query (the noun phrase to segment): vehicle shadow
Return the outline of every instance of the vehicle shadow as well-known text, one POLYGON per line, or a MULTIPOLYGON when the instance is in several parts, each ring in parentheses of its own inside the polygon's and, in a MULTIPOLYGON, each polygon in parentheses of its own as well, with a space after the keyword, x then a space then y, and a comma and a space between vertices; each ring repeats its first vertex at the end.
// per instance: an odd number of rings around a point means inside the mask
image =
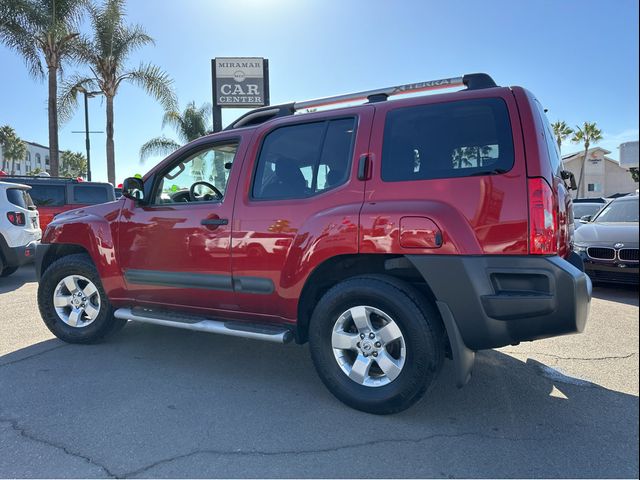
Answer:
POLYGON ((21 267, 14 273, 6 277, 0 277, 0 294, 7 293, 16 290, 24 285, 24 284, 36 281, 35 274, 35 268, 31 265, 28 265, 21 267))
MULTIPOLYGON (((121 332, 105 343, 88 346, 62 344, 54 339, 0 357, 0 422, 12 422, 14 428, 28 430, 30 437, 42 437, 103 466, 116 476, 185 477, 522 477, 636 477, 638 472, 638 397, 564 375, 535 360, 522 361, 498 351, 479 352, 473 380, 463 390, 453 387, 453 372, 449 361, 427 397, 409 410, 395 415, 375 416, 350 409, 331 396, 314 373, 307 347, 292 345, 282 346, 247 340, 131 323, 121 332)), ((16 476, 23 458, 12 457, 15 469, 0 465, 0 477, 16 476)), ((48 465, 48 476, 65 476, 48 465)), ((30 459, 33 472, 38 460, 30 459)))
POLYGON ((593 292, 592 296, 595 298, 612 301, 634 306, 639 306, 639 285, 626 285, 598 284, 593 286, 593 292))

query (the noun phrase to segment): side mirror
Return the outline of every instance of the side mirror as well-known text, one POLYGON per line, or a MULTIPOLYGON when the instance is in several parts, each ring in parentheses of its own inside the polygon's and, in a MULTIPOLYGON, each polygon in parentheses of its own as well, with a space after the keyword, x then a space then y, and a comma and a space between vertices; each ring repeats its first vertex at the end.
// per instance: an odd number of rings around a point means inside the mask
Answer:
POLYGON ((122 188, 122 195, 127 198, 131 199, 137 202, 143 201, 144 197, 144 185, 141 179, 136 177, 129 177, 124 180, 122 188))
POLYGON ((577 190, 577 185, 575 180, 575 176, 572 172, 564 170, 561 171, 561 176, 563 180, 569 180, 569 184, 568 189, 571 190, 577 190))
POLYGON ((592 215, 585 215, 581 217, 580 216, 580 221, 584 223, 587 223, 591 221, 592 215))

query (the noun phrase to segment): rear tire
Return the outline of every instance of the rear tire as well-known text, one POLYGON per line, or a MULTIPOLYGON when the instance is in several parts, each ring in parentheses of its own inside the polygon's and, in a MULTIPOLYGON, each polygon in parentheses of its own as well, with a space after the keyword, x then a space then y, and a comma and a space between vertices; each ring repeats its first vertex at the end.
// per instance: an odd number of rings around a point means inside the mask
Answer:
POLYGON ((444 355, 444 332, 440 318, 435 308, 408 284, 392 277, 380 275, 369 275, 351 278, 336 285, 323 296, 314 310, 309 327, 309 339, 312 358, 318 374, 331 393, 344 403, 358 410, 376 414, 391 414, 407 409, 423 397, 436 378, 442 366, 444 355))
POLYGON ((55 336, 68 343, 97 343, 105 337, 121 329, 128 322, 114 317, 112 307, 102 286, 98 272, 90 257, 85 254, 74 254, 61 258, 50 265, 41 276, 38 289, 38 305, 44 323, 55 336))

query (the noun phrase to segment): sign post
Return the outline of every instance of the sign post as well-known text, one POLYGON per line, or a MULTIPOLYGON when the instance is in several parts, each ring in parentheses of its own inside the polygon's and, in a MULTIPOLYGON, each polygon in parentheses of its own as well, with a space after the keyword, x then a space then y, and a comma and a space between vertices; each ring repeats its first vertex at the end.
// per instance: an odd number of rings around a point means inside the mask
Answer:
POLYGON ((222 108, 249 108, 265 106, 269 105, 269 84, 268 59, 257 57, 222 57, 212 59, 213 132, 222 131, 222 108))

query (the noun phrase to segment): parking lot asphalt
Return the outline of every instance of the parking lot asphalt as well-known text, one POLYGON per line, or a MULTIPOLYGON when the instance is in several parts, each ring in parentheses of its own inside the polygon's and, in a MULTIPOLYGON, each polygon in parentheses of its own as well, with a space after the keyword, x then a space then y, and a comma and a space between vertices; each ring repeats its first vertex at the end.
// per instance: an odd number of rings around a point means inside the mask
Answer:
POLYGON ((351 410, 332 397, 316 375, 306 346, 273 344, 133 323, 104 343, 90 346, 68 345, 54 338, 41 321, 35 299, 37 286, 32 268, 25 268, 0 282, 0 477, 443 477, 638 477, 638 290, 631 288, 596 288, 586 333, 479 352, 472 380, 464 389, 455 388, 449 361, 428 397, 406 412, 382 417, 351 410))

